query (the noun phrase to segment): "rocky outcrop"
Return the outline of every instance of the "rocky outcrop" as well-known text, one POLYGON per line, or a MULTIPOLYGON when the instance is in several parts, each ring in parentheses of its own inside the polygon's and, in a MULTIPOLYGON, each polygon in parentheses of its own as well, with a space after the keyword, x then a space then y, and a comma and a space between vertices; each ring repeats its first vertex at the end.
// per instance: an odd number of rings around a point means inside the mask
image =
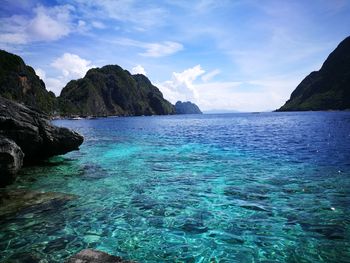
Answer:
POLYGON ((77 133, 66 128, 57 127, 52 125, 50 121, 46 115, 35 110, 27 108, 23 105, 10 101, 0 97, 0 134, 14 141, 21 148, 25 155, 24 162, 28 161, 48 158, 55 155, 61 155, 73 150, 77 150, 83 141, 83 137, 77 133))
POLYGON ((21 163, 21 156, 20 149, 24 154, 24 163, 35 162, 56 155, 61 155, 73 150, 77 150, 83 141, 83 137, 77 133, 66 128, 57 127, 53 126, 46 115, 40 112, 22 105, 0 97, 0 135, 2 139, 2 146, 0 155, 4 157, 1 162, 2 169, 9 168, 7 173, 11 174, 19 168, 21 163))
POLYGON ((33 68, 25 64, 21 57, 2 50, 0 50, 0 96, 13 100, 38 109, 47 113, 53 113, 56 107, 56 99, 54 93, 47 91, 44 83, 36 74, 33 68))
POLYGON ((96 250, 88 249, 84 249, 77 254, 72 257, 65 262, 68 263, 136 263, 132 261, 126 261, 119 257, 110 255, 106 253, 96 250))
POLYGON ((78 115, 81 116, 106 116, 110 115, 129 116, 152 115, 161 115, 174 114, 174 106, 164 99, 162 93, 150 82, 148 78, 140 74, 132 75, 127 71, 116 65, 108 65, 101 68, 90 69, 86 74, 84 78, 76 80, 70 81, 62 91, 59 98, 60 111, 61 115, 66 116, 78 115))
POLYGON ((343 110, 350 109, 350 37, 346 37, 329 56, 324 63, 319 71, 315 71, 309 74, 296 88, 292 93, 290 99, 277 111, 292 111, 315 110, 343 110))
POLYGON ((175 108, 176 114, 202 114, 202 113, 198 106, 195 104, 189 101, 185 102, 177 101, 175 105, 175 108))

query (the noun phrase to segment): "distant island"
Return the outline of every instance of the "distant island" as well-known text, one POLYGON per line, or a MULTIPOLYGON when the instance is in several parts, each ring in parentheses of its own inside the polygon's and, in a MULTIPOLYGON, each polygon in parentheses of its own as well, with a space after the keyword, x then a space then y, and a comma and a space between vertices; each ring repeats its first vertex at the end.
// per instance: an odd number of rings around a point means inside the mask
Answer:
POLYGON ((177 114, 202 114, 202 113, 198 106, 195 104, 189 101, 185 102, 177 101, 175 105, 175 110, 177 114))
POLYGON ((315 71, 309 74, 296 88, 292 93, 290 99, 279 109, 276 111, 297 111, 320 110, 343 110, 350 109, 350 37, 346 37, 328 57, 319 71, 315 71))

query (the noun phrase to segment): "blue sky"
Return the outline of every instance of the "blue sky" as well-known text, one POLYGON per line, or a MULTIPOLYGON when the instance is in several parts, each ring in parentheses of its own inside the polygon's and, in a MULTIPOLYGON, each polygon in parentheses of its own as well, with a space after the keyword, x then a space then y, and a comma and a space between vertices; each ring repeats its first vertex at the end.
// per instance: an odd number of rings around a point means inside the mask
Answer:
POLYGON ((208 0, 196 1, 174 0, 153 1, 119 0, 59 0, 55 1, 35 0, 3 0, 0 9, 0 48, 21 55, 27 64, 31 65, 45 82, 48 89, 59 95, 60 91, 69 80, 83 77, 90 67, 100 67, 107 64, 117 64, 133 73, 144 73, 162 91, 166 99, 174 103, 178 100, 190 100, 198 104, 202 110, 225 110, 256 111, 273 110, 284 104, 290 94, 305 76, 314 70, 318 70, 330 52, 346 37, 350 35, 350 0, 332 0, 284 1, 274 0, 216 1, 208 0))

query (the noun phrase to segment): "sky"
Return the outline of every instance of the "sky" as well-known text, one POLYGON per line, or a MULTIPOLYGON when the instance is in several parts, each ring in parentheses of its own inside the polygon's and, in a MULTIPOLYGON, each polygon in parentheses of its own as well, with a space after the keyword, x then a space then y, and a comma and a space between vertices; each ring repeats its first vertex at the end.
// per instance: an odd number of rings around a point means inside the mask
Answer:
POLYGON ((146 75, 162 92, 165 98, 174 104, 178 100, 195 102, 203 111, 267 111, 276 109, 283 105, 297 85, 312 71, 318 70, 331 51, 346 37, 350 35, 350 0, 263 0, 200 0, 196 1, 178 0, 62 0, 53 1, 42 0, 2 0, 0 7, 0 49, 20 55, 28 65, 32 66, 36 72, 45 82, 47 89, 59 95, 61 90, 70 80, 82 78, 88 69, 116 63, 133 74, 140 73, 146 75))

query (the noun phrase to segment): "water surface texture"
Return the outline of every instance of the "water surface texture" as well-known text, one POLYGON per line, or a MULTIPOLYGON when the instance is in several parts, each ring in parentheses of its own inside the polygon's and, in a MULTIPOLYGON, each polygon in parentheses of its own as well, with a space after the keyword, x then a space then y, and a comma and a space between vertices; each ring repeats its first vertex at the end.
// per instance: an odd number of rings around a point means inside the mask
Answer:
POLYGON ((76 130, 86 137, 80 151, 53 158, 43 165, 24 168, 18 181, 8 188, 22 188, 50 192, 58 192, 77 195, 77 199, 68 202, 35 207, 27 209, 9 217, 0 219, 0 254, 1 262, 33 256, 52 262, 62 262, 68 257, 84 248, 94 248, 116 255, 141 262, 349 262, 350 254, 350 112, 312 112, 308 113, 271 113, 111 118, 92 120, 69 120, 55 121, 56 125, 68 127, 76 130))

